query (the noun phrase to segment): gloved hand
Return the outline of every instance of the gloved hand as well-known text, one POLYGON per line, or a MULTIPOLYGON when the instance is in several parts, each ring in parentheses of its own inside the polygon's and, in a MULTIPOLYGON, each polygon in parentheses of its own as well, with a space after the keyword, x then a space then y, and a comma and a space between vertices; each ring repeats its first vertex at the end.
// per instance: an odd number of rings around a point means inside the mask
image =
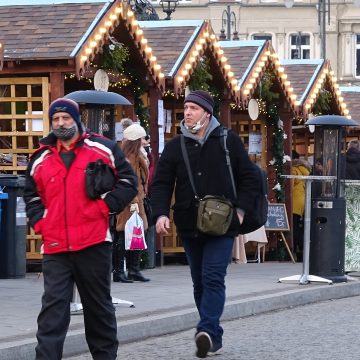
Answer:
POLYGON ((130 212, 132 212, 137 211, 135 212, 139 213, 139 208, 137 203, 134 203, 130 205, 130 212))

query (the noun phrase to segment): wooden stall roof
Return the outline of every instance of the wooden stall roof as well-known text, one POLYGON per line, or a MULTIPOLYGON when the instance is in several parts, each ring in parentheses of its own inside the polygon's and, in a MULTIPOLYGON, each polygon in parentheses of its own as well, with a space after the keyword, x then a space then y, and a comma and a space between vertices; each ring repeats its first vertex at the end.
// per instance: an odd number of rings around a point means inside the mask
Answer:
POLYGON ((341 115, 350 116, 346 105, 339 89, 339 85, 335 76, 334 72, 331 68, 329 62, 322 59, 289 59, 281 61, 281 64, 284 68, 287 75, 298 98, 296 103, 298 112, 302 114, 306 118, 308 114, 309 114, 319 95, 321 90, 326 82, 330 85, 331 91, 334 93, 337 106, 341 115))
POLYGON ((137 22, 131 9, 120 0, 116 0, 112 2, 74 3, 35 5, 11 6, 0 6, 0 33, 6 43, 6 50, 4 54, 5 73, 15 73, 24 69, 24 63, 40 66, 41 61, 43 65, 42 69, 56 68, 60 59, 67 67, 62 68, 68 71, 76 71, 77 75, 82 74, 90 64, 119 23, 123 20, 131 28, 138 28, 137 22), (18 66, 19 71, 15 71, 18 66))
POLYGON ((229 60, 237 82, 238 95, 242 101, 246 102, 253 94, 265 71, 272 66, 278 78, 285 95, 291 107, 294 108, 295 106, 296 95, 293 94, 293 90, 290 82, 279 61, 278 56, 273 49, 269 41, 257 40, 241 41, 221 41, 219 46, 224 50, 224 54, 229 60))
POLYGON ((101 16, 106 11, 108 4, 101 3, 73 4, 46 5, 0 6, 0 34, 6 41, 5 60, 28 60, 51 59, 68 59, 73 58, 77 47, 88 29, 92 27, 95 18, 101 16))
POLYGON ((356 86, 345 86, 339 88, 346 104, 350 114, 351 114, 351 118, 355 120, 360 124, 360 87, 356 86))
POLYGON ((145 42, 150 49, 147 50, 148 54, 148 62, 151 63, 151 58, 156 59, 158 66, 161 70, 165 81, 163 91, 172 89, 176 95, 181 94, 185 87, 191 75, 204 53, 206 49, 210 48, 224 77, 226 83, 229 88, 235 95, 235 84, 232 82, 233 74, 226 58, 221 55, 220 46, 212 29, 208 22, 203 20, 164 20, 162 21, 142 21, 138 23, 145 40, 145 42))
MULTIPOLYGON (((77 3, 14 6, 0 6, 0 33, 7 45, 4 60, 7 68, 3 69, 6 74, 20 72, 25 69, 24 63, 36 65, 38 69, 42 61, 44 72, 50 68, 59 70, 57 66, 60 60, 63 66, 61 71, 74 72, 79 76, 83 74, 111 35, 120 23, 124 22, 126 31, 132 34, 135 43, 140 54, 145 60, 152 77, 159 88, 164 88, 164 74, 161 67, 151 51, 144 36, 144 32, 139 26, 134 13, 128 5, 121 0, 115 0, 111 2, 77 3)), ((159 23, 168 23, 169 35, 171 31, 171 21, 159 21, 159 23)), ((172 37, 172 45, 176 46, 178 39, 172 37)), ((206 26, 201 27, 201 34, 205 33, 206 26)), ((196 31, 192 41, 196 42, 196 31)))

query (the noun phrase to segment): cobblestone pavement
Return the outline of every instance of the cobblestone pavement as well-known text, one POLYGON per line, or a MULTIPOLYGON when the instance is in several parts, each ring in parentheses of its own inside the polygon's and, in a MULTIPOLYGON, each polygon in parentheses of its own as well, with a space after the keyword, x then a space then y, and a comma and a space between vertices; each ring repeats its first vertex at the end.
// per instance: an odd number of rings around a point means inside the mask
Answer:
MULTIPOLYGON (((322 302, 244 318, 223 323, 225 333, 224 340, 224 347, 221 355, 217 355, 214 359, 235 360, 341 360, 352 360, 359 359, 359 332, 360 314, 359 310, 360 300, 359 296, 322 302)), ((141 359, 152 360, 188 360, 195 359, 193 338, 194 330, 148 339, 140 342, 119 345, 118 360, 137 360, 141 359)), ((91 355, 85 354, 67 358, 73 360, 91 360, 91 355)))

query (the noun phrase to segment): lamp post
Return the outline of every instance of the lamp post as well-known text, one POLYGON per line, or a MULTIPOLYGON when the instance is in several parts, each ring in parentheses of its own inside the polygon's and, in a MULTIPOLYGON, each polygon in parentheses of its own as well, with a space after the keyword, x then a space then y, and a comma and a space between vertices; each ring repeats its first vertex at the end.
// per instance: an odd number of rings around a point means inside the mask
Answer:
POLYGON ((171 15, 175 10, 179 2, 179 0, 160 0, 160 2, 163 12, 165 12, 167 15, 168 16, 164 19, 166 20, 170 20, 171 19, 171 15))
POLYGON ((222 16, 222 27, 220 36, 220 40, 231 40, 231 28, 234 28, 233 36, 233 40, 239 40, 238 33, 236 29, 236 17, 235 13, 231 10, 230 5, 227 5, 227 9, 223 11, 222 16), (224 25, 227 28, 226 35, 225 34, 224 25))
POLYGON ((326 59, 326 14, 327 16, 327 20, 328 26, 330 23, 330 0, 318 0, 318 4, 317 8, 318 14, 318 23, 320 27, 321 50, 321 57, 322 59, 326 59))

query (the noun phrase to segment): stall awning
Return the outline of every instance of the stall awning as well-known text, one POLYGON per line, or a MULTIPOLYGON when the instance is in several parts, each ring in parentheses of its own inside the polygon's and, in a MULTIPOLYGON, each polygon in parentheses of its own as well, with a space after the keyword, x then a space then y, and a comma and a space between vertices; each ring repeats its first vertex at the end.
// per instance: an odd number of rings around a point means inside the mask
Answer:
POLYGON ((224 41, 220 42, 221 47, 232 68, 238 87, 238 96, 244 104, 250 99, 258 86, 265 71, 271 67, 274 71, 283 90, 284 94, 293 109, 295 106, 296 97, 294 95, 291 83, 287 78, 286 73, 281 65, 277 55, 273 49, 269 41, 259 40, 251 40, 249 41, 224 41))
POLYGON ((346 104, 352 119, 356 120, 360 125, 360 87, 356 86, 344 86, 339 88, 346 104))
POLYGON ((338 111, 339 115, 350 116, 349 111, 339 88, 335 74, 331 68, 329 62, 322 59, 293 59, 289 60, 282 60, 281 64, 284 68, 287 75, 294 89, 294 93, 298 96, 297 107, 299 112, 306 118, 310 112, 312 114, 312 109, 321 93, 321 90, 327 87, 329 91, 333 93, 338 111))
POLYGON ((203 20, 169 20, 165 21, 149 21, 139 22, 139 32, 144 40, 140 39, 139 42, 144 41, 148 48, 149 56, 147 60, 151 63, 151 56, 155 58, 163 74, 165 81, 165 88, 161 90, 173 90, 177 96, 182 93, 189 81, 190 77, 207 50, 213 55, 226 84, 233 94, 235 94, 235 85, 232 81, 233 77, 233 73, 227 59, 221 54, 223 53, 212 29, 208 22, 203 20))

